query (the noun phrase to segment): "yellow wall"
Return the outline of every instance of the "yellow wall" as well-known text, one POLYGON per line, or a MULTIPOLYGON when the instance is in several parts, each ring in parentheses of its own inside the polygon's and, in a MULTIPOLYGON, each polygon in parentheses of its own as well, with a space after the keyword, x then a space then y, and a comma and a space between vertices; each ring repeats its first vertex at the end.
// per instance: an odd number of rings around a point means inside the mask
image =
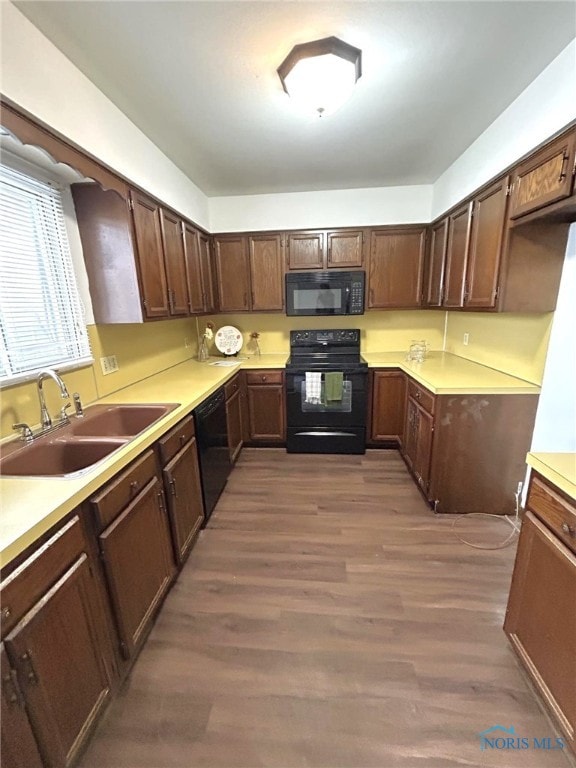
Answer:
MULTIPOLYGON (((165 321, 140 325, 89 326, 90 343, 95 361, 94 365, 61 374, 70 393, 79 392, 83 403, 87 404, 158 372, 164 370, 196 355, 197 351, 197 338, 196 319, 188 319, 165 321), (116 354, 119 371, 103 377, 99 360, 99 356, 116 354), (191 346, 185 347, 185 338, 191 346)), ((16 422, 25 422, 35 427, 39 422, 39 407, 36 385, 32 381, 3 389, 0 393, 0 436, 13 435, 12 425, 16 422)), ((56 416, 63 403, 56 387, 49 380, 45 385, 45 393, 50 413, 56 416)))
POLYGON ((454 312, 449 312, 447 324, 446 351, 455 354, 540 385, 542 380, 549 338, 554 313, 537 315, 527 314, 493 314, 454 312), (463 333, 469 333, 469 343, 465 347, 463 343, 463 333))
POLYGON ((227 324, 232 325, 241 330, 246 340, 242 353, 250 355, 253 351, 253 343, 250 339, 250 332, 257 332, 261 334, 259 341, 262 354, 289 353, 289 331, 298 329, 345 328, 360 328, 362 332, 361 349, 366 352, 389 351, 408 351, 409 344, 414 339, 426 339, 434 350, 441 350, 443 343, 445 312, 429 311, 407 311, 369 312, 362 316, 354 317, 287 317, 282 314, 250 314, 220 315, 198 320, 201 331, 206 320, 210 319, 217 329, 227 324))

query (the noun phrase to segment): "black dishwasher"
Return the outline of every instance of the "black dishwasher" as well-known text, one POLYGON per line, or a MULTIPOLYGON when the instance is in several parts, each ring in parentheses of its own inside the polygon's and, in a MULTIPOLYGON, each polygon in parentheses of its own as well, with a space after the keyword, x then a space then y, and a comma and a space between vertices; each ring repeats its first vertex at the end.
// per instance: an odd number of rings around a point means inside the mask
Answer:
POLYGON ((205 515, 208 520, 225 485, 232 466, 229 453, 224 389, 220 388, 193 411, 195 423, 205 515))

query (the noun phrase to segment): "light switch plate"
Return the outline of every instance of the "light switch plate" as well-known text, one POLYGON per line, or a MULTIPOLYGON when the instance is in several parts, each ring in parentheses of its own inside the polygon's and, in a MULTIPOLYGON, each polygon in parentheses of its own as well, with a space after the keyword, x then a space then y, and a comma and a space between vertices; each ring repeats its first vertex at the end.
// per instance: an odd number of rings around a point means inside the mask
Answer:
POLYGON ((119 370, 117 359, 115 355, 110 355, 108 356, 100 357, 100 362, 102 370, 103 375, 108 375, 119 370))

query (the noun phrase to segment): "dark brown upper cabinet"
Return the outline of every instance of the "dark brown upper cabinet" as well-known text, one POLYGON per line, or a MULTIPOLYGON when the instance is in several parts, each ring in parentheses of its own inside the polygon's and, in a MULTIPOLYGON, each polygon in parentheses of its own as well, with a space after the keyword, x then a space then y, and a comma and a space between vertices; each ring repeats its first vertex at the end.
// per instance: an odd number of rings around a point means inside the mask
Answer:
POLYGON ((421 306, 422 298, 426 232, 426 227, 404 227, 372 230, 370 234, 370 249, 368 259, 368 296, 367 309, 404 308, 415 308, 421 306))
POLYGON ((213 278, 210 243, 210 237, 201 232, 187 222, 183 222, 183 238, 190 314, 203 314, 213 312, 215 308, 214 282, 213 278))
POLYGON ((427 307, 442 306, 449 308, 495 309, 499 289, 500 267, 503 251, 509 183, 508 175, 489 186, 430 228, 430 247, 428 265, 427 294, 427 307))
POLYGON ((182 230, 182 220, 175 214, 160 208, 161 230, 168 292, 169 314, 173 316, 189 315, 189 303, 185 257, 182 230))
POLYGON ((287 257, 287 267, 289 271, 300 271, 310 269, 322 270, 329 269, 344 269, 361 268, 364 262, 363 257, 363 247, 364 231, 359 229, 353 230, 339 229, 337 230, 317 230, 287 233, 286 237, 287 257))
POLYGON ((466 277, 465 306, 469 308, 493 308, 496 304, 506 215, 507 199, 509 187, 509 177, 507 176, 493 184, 475 197, 473 203, 472 220, 466 277))
POLYGON ((429 307, 440 307, 442 304, 442 298, 445 262, 448 237, 448 220, 446 218, 430 227, 430 234, 425 283, 425 305, 429 307))
POLYGON ((285 267, 284 263, 283 240, 281 234, 275 233, 263 233, 248 236, 248 246, 251 288, 251 307, 253 311, 281 311, 284 307, 284 275, 285 267))
POLYGON ((214 249, 218 296, 218 307, 220 312, 249 311, 251 289, 249 269, 249 261, 246 238, 244 235, 218 236, 214 238, 214 249))
POLYGON ((132 189, 127 200, 113 190, 104 191, 98 184, 74 184, 72 191, 88 276, 96 323, 132 323, 188 315, 193 302, 189 295, 186 252, 182 232, 183 220, 176 214, 162 207, 150 197, 132 189))
POLYGON ((443 307, 460 307, 464 306, 466 272, 468 257, 473 203, 469 201, 457 209, 448 217, 448 235, 446 251, 443 298, 443 307))
POLYGON ((218 292, 218 306, 220 312, 251 311, 281 311, 284 306, 284 276, 285 268, 282 234, 273 233, 257 233, 246 235, 214 235, 214 247, 218 292))
POLYGON ((164 261, 160 218, 160 207, 153 200, 138 192, 131 191, 131 207, 133 214, 134 230, 140 276, 143 296, 142 301, 146 319, 169 317, 168 289, 164 261))
POLYGON ((514 219, 567 197, 571 195, 574 182, 574 165, 576 146, 576 132, 572 131, 550 143, 516 167, 513 174, 510 213, 510 218, 514 219))

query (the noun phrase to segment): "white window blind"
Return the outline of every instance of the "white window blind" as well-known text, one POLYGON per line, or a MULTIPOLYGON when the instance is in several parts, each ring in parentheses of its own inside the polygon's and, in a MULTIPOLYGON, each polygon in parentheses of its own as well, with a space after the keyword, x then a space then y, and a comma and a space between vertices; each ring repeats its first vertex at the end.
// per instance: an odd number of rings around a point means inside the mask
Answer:
POLYGON ((90 362, 91 356, 87 333, 75 280, 65 223, 60 190, 57 184, 34 177, 3 164, 0 168, 0 382, 8 383, 45 367, 59 367, 90 362))

